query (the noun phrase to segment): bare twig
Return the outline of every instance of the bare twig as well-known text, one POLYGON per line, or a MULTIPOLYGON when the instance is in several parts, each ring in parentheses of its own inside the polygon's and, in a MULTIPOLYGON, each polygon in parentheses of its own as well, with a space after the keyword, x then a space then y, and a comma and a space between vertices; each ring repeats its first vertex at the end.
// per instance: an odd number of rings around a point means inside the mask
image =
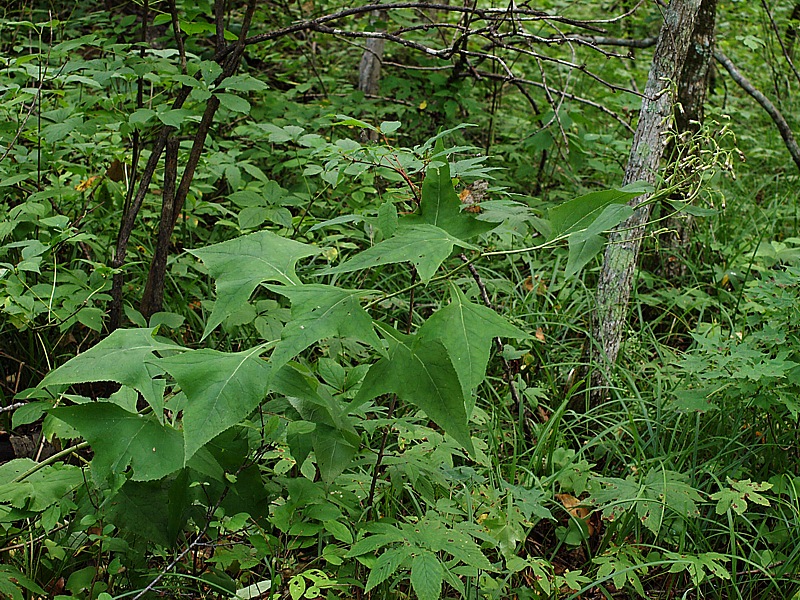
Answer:
POLYGON ((795 66, 790 54, 786 46, 783 41, 781 34, 765 0, 761 0, 761 3, 775 33, 779 44, 782 50, 783 55, 796 78, 800 83, 800 74, 795 66))
POLYGON ((183 37, 180 28, 179 20, 175 0, 169 0, 168 6, 170 11, 173 33, 179 53, 182 74, 187 74, 187 62, 183 37))
POLYGON ((749 95, 758 102, 769 115, 775 124, 790 154, 796 165, 800 168, 800 149, 790 126, 776 106, 743 75, 741 74, 732 62, 721 50, 717 49, 714 52, 714 57, 728 72, 737 84, 749 95))
MULTIPOLYGON (((594 108, 608 115, 613 118, 618 122, 627 130, 632 133, 634 131, 630 124, 625 121, 621 116, 601 104, 582 97, 577 95, 562 91, 555 91, 567 98, 594 108)), ((502 75, 485 71, 479 71, 481 76, 492 79, 500 79, 515 85, 522 84, 540 88, 545 88, 546 86, 540 82, 517 77, 513 75, 502 75)), ((551 92, 556 90, 549 88, 551 92)))

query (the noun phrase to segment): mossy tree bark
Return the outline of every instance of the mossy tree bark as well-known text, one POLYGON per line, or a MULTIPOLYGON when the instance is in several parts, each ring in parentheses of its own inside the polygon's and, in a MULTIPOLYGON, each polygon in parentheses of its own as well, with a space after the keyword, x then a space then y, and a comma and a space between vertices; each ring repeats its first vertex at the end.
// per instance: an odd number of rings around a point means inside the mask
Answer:
MULTIPOLYGON (((681 73, 701 0, 673 0, 664 12, 664 20, 654 54, 641 108, 639 119, 623 181, 625 185, 638 181, 654 183, 665 148, 665 135, 668 130, 674 103, 671 87, 681 73)), ((595 330, 596 343, 593 355, 597 364, 613 363, 617 358, 626 322, 635 266, 637 261, 642 239, 653 206, 648 201, 648 194, 633 199, 634 214, 610 234, 598 285, 595 330)), ((600 401, 602 394, 598 389, 592 396, 595 403, 600 401)))
MULTIPOLYGON (((675 110, 675 126, 677 131, 676 146, 682 143, 701 129, 704 118, 704 107, 707 95, 710 67, 714 51, 717 0, 702 0, 700 5, 684 63, 678 80, 677 103, 675 110)), ((693 220, 690 214, 673 216, 666 220, 667 232, 662 238, 661 243, 667 250, 662 259, 662 273, 668 279, 673 281, 685 275, 686 263, 681 259, 689 243, 693 220)), ((665 209, 670 212, 671 207, 666 204, 665 209)))

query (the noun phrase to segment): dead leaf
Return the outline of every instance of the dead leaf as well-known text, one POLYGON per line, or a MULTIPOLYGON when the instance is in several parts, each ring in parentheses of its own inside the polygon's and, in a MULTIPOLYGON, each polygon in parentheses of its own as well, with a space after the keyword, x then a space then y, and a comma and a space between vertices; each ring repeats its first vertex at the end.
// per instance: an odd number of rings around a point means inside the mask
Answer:
POLYGON ((124 179, 125 172, 123 163, 119 159, 115 159, 111 164, 107 170, 106 175, 111 181, 118 182, 124 179))
POLYGON ((531 276, 528 276, 523 282, 523 287, 529 292, 533 290, 534 289, 533 280, 531 276))
POLYGON ((76 191, 83 192, 90 188, 100 177, 95 175, 88 178, 80 183, 75 187, 76 191))
POLYGON ((593 536, 596 530, 594 525, 591 521, 591 510, 587 507, 583 505, 581 500, 569 494, 556 494, 555 497, 564 507, 571 516, 582 521, 586 524, 589 536, 593 536))

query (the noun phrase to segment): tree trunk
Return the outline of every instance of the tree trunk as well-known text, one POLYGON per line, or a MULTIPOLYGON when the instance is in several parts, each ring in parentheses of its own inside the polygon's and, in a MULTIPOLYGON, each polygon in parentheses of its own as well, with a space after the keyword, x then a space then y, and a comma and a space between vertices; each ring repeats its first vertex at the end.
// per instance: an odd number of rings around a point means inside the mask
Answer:
MULTIPOLYGON (((707 96, 708 82, 715 41, 715 29, 717 0, 701 0, 685 61, 678 82, 678 103, 675 109, 675 124, 678 135, 676 144, 681 144, 685 137, 699 132, 704 119, 704 106, 707 96)), ((668 279, 673 281, 685 275, 686 263, 681 259, 690 241, 690 234, 693 220, 690 214, 673 216, 666 220, 668 232, 661 238, 662 246, 667 248, 662 266, 662 273, 668 279)), ((665 205, 666 210, 671 211, 670 205, 665 205)))
MULTIPOLYGON (((380 88, 380 74, 383 55, 386 40, 382 39, 369 38, 366 42, 359 66, 359 71, 358 90, 363 92, 367 96, 377 96, 380 88)), ((386 15, 385 11, 374 11, 371 16, 370 21, 370 26, 377 21, 382 21, 386 19, 386 15)), ((369 130, 362 133, 371 141, 377 141, 377 132, 369 130)))
MULTIPOLYGON (((673 0, 665 11, 665 18, 654 53, 652 64, 644 94, 639 120, 624 178, 623 185, 642 180, 654 184, 664 150, 664 138, 673 108, 673 101, 670 86, 677 78, 686 57, 690 38, 701 0, 673 0)), ((650 196, 646 194, 633 200, 634 214, 610 234, 598 285, 595 333, 597 345, 592 353, 598 364, 605 360, 612 364, 617 358, 627 317, 627 309, 633 282, 633 275, 645 228, 649 218, 652 205, 646 202, 650 196)), ((593 393, 593 402, 597 402, 600 397, 593 393)))

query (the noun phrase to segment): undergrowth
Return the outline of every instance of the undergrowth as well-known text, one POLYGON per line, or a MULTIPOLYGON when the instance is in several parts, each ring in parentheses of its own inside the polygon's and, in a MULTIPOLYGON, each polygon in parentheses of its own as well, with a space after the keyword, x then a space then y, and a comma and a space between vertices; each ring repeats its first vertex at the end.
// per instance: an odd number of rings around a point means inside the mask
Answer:
MULTIPOLYGON (((566 149, 540 116, 520 117, 520 97, 505 98, 496 118, 480 111, 482 94, 461 81, 387 77, 396 98, 428 98, 387 108, 340 84, 356 65, 345 49, 328 40, 329 61, 320 66, 287 41, 247 54, 245 72, 219 82, 201 35, 209 25, 200 4, 182 7, 190 71, 182 75, 161 13, 146 52, 124 40, 137 20, 136 10, 104 12, 81 7, 57 20, 27 8, 2 19, 4 57, 0 173, 0 323, 4 460, 0 470, 0 594, 16 599, 48 596, 81 599, 174 596, 232 598, 610 598, 614 597, 795 598, 800 594, 800 483, 798 463, 800 277, 795 176, 758 177, 764 163, 738 166, 738 180, 725 175, 735 142, 704 129, 696 143, 717 149, 706 156, 702 185, 669 177, 653 193, 654 203, 693 189, 695 228, 682 279, 667 281, 656 268, 639 270, 620 364, 590 364, 594 287, 605 233, 630 215, 626 202, 647 188, 615 189, 623 135, 596 132, 580 108, 560 117, 566 149), (222 105, 171 239, 162 309, 146 316, 139 303, 156 249, 165 179, 160 168, 132 233, 125 265, 113 268, 111 256, 135 180, 129 141, 153 139, 163 125, 176 128, 181 163, 189 160, 192 131, 214 93, 222 105), (122 327, 109 331, 114 277, 124 276, 122 327), (569 149, 569 170, 542 159, 545 169, 532 169, 532 158, 569 149), (594 370, 602 370, 608 387, 604 403, 590 403, 594 370), (193 92, 185 107, 174 111, 166 100, 190 79, 193 92), (152 90, 147 103, 135 100, 144 80, 152 90), (518 139, 519 126, 539 133, 518 139)), ((647 239, 645 265, 658 264, 663 252, 656 234, 647 239)), ((663 220, 676 210, 665 201, 663 220)))

